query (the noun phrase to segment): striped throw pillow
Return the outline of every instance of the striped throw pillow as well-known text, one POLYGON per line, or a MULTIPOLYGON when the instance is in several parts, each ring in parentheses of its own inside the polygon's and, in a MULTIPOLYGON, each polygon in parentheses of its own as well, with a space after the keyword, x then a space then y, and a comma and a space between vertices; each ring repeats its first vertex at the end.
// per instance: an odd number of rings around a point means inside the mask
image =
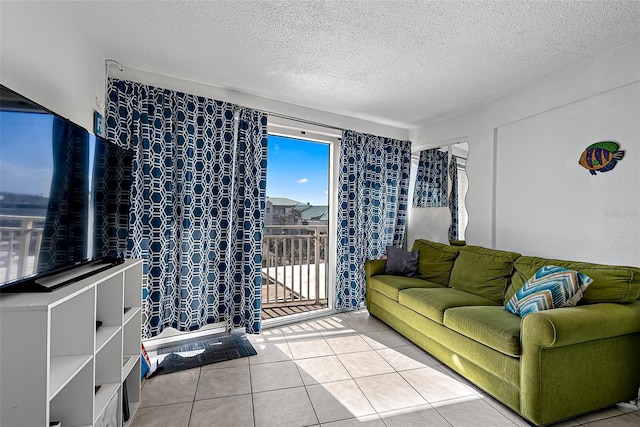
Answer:
POLYGON ((575 270, 571 270, 561 267, 549 265, 541 268, 515 293, 505 306, 505 310, 522 317, 533 312, 569 306, 575 306, 582 297, 584 292, 593 280, 588 276, 575 270))

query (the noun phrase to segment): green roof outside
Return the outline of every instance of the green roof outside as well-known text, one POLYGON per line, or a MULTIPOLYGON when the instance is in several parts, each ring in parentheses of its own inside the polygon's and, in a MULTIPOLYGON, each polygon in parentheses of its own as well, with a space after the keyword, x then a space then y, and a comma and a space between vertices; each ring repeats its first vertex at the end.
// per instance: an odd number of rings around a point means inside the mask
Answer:
POLYGON ((301 212, 301 220, 310 220, 315 219, 326 220, 328 217, 328 206, 311 206, 308 208, 301 212))
POLYGON ((267 197, 267 200, 272 203, 273 206, 308 206, 305 204, 288 198, 268 197, 267 197))

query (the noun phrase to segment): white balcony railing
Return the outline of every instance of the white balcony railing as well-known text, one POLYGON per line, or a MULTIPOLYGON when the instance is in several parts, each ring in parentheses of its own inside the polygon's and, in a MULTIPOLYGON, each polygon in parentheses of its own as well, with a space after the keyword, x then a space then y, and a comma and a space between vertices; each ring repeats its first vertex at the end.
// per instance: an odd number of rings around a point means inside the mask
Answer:
POLYGON ((326 303, 328 287, 327 285, 328 265, 326 261, 328 253, 328 225, 282 225, 280 226, 265 226, 265 231, 263 239, 263 254, 262 273, 263 277, 262 298, 263 308, 275 305, 316 304, 326 303))
POLYGON ((35 273, 37 267, 44 226, 45 217, 33 216, 5 215, 0 215, 0 280, 4 282, 35 273))
MULTIPOLYGON (((266 226, 263 241, 263 252, 262 273, 263 277, 262 298, 263 307, 303 304, 326 304, 328 292, 328 265, 326 261, 328 253, 328 225, 283 225, 281 226, 266 226)), ((0 215, 0 281, 4 282, 35 273, 43 237, 44 217, 11 215, 0 215)))

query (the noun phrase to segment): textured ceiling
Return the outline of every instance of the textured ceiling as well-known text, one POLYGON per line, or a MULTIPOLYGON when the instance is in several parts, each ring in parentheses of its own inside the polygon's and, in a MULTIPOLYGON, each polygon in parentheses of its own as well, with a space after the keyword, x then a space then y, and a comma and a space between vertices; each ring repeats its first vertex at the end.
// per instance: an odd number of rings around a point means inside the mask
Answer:
POLYGON ((324 1, 214 1, 168 2, 146 1, 123 1, 59 2, 62 11, 86 36, 98 52, 127 66, 308 107, 404 128, 408 128, 464 113, 503 96, 546 75, 569 67, 640 37, 640 1, 324 1))

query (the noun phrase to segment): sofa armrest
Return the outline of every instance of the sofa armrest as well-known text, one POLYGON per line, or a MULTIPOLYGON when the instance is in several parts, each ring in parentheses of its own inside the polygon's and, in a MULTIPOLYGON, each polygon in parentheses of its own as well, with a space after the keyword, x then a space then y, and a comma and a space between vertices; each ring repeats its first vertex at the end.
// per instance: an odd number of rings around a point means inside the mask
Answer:
POLYGON ((539 425, 544 425, 601 407, 611 406, 617 402, 629 400, 635 397, 640 383, 640 366, 637 362, 637 350, 640 346, 640 300, 630 304, 602 303, 544 311, 524 316, 521 327, 521 342, 522 348, 520 372, 521 415, 539 425))
POLYGON ((563 308, 538 312, 525 316, 522 321, 521 336, 523 346, 546 347, 559 347, 578 343, 640 332, 640 301, 630 304, 603 303, 563 308))
POLYGON ((375 260, 365 260, 365 276, 368 280, 371 276, 384 274, 386 266, 386 259, 379 259, 375 260))

